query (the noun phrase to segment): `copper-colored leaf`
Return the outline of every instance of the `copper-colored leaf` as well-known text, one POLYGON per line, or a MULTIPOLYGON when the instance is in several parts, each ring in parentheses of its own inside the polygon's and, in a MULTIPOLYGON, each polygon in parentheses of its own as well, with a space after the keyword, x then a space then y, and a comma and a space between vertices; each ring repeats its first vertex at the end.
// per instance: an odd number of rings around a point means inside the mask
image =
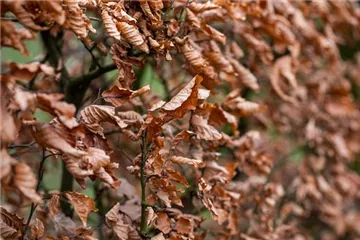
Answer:
POLYGON ((124 221, 124 216, 121 212, 121 207, 119 203, 117 203, 105 216, 106 223, 107 223, 115 233, 117 237, 121 240, 136 239, 140 239, 140 237, 134 227, 124 221))
POLYGON ((100 135, 103 135, 103 128, 99 125, 104 122, 109 122, 121 128, 126 128, 127 124, 118 117, 115 113, 115 107, 109 106, 94 105, 90 105, 82 110, 81 113, 81 119, 85 124, 89 130, 100 135))
POLYGON ((36 239, 41 238, 44 234, 44 226, 42 222, 37 218, 35 219, 35 223, 31 225, 31 232, 32 236, 36 238, 36 239))
POLYGON ((190 82, 188 82, 186 86, 182 89, 168 102, 164 105, 162 106, 161 110, 165 112, 166 113, 166 117, 170 117, 173 119, 177 119, 183 117, 185 113, 186 113, 190 110, 194 110, 196 107, 199 88, 200 84, 203 78, 199 76, 195 76, 190 82))
POLYGON ((97 212, 98 210, 95 206, 93 199, 85 195, 79 193, 67 191, 64 194, 69 201, 73 206, 76 212, 80 218, 84 226, 86 226, 88 216, 91 211, 97 212))
POLYGON ((196 134, 198 138, 210 141, 214 141, 219 140, 223 137, 222 136, 217 129, 210 125, 209 125, 207 120, 202 117, 198 115, 193 115, 191 121, 191 123, 194 128, 196 134))
POLYGON ((1 218, 0 227, 1 237, 5 240, 11 240, 18 239, 22 236, 22 232, 25 226, 25 224, 22 218, 20 218, 17 214, 9 213, 5 208, 1 207, 1 218))
POLYGON ((166 213, 162 212, 161 212, 157 214, 157 217, 155 223, 155 227, 162 231, 164 234, 168 234, 171 230, 171 223, 170 219, 166 213))
POLYGON ((33 136, 38 144, 46 148, 55 149, 63 153, 67 154, 71 156, 78 157, 85 155, 86 153, 73 147, 67 142, 61 136, 57 134, 55 130, 52 126, 48 124, 44 124, 37 122, 31 126, 33 136))
POLYGON ((10 177, 11 170, 12 168, 12 164, 15 164, 16 162, 17 161, 10 156, 5 148, 2 148, 0 154, 1 163, 0 170, 0 178, 2 181, 8 177, 10 177))
POLYGON ((53 194, 51 197, 51 198, 49 202, 49 214, 52 218, 53 217, 60 211, 60 196, 57 194, 53 194))
POLYGON ((42 64, 38 62, 32 62, 34 63, 21 64, 11 63, 10 66, 11 75, 16 78, 22 80, 30 80, 39 73, 43 73, 47 75, 53 75, 54 73, 54 69, 46 64, 42 64))
POLYGON ((150 91, 150 86, 148 85, 141 88, 135 91, 134 91, 127 89, 118 87, 120 86, 114 85, 113 87, 107 90, 106 90, 102 93, 102 97, 103 97, 105 101, 112 103, 114 106, 118 107, 136 97, 144 94, 149 91, 150 91))
POLYGON ((74 127, 78 126, 78 124, 74 117, 76 110, 75 106, 72 104, 67 103, 63 101, 59 101, 63 98, 63 94, 41 94, 41 93, 36 95, 37 99, 37 107, 53 115, 58 117, 58 118, 64 125, 70 129, 74 128, 74 127))
POLYGON ((32 201, 36 203, 38 203, 42 202, 42 198, 38 195, 36 191, 37 181, 36 177, 32 170, 27 164, 23 162, 20 162, 15 165, 14 172, 14 184, 20 191, 23 195, 32 201))
POLYGON ((178 156, 173 156, 169 159, 172 161, 180 164, 187 164, 192 165, 196 167, 204 167, 205 165, 205 164, 202 160, 192 159, 184 157, 178 156))
POLYGON ((136 26, 130 24, 124 21, 120 21, 116 23, 117 28, 122 35, 123 35, 125 39, 137 48, 142 51, 146 53, 149 53, 149 48, 143 37, 136 26))

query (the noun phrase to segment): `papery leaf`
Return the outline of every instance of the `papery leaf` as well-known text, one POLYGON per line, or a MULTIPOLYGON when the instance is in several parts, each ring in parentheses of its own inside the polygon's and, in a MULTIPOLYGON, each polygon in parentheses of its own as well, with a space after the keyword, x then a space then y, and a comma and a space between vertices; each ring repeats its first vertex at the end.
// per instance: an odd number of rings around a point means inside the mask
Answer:
POLYGON ((192 159, 184 157, 178 156, 173 156, 169 159, 172 161, 180 164, 187 164, 192 165, 196 167, 204 167, 205 165, 205 164, 202 160, 192 159))
POLYGON ((169 180, 165 179, 152 178, 150 181, 150 185, 152 189, 156 189, 155 193, 158 198, 164 202, 164 203, 167 207, 171 207, 171 204, 175 204, 179 206, 183 206, 180 198, 178 194, 179 190, 177 190, 176 186, 172 184, 169 180))
POLYGON ((17 161, 9 155, 6 149, 4 148, 2 148, 0 154, 1 163, 0 170, 0 179, 1 177, 2 184, 4 184, 3 179, 10 177, 10 174, 12 169, 12 165, 16 163, 17 161))
POLYGON ((54 216, 53 220, 55 231, 56 232, 58 236, 72 236, 76 234, 76 225, 74 221, 70 218, 65 216, 65 214, 61 212, 59 212, 54 216))
POLYGON ((89 31, 96 32, 96 31, 92 26, 90 21, 82 10, 77 1, 67 0, 63 0, 62 3, 64 7, 66 14, 66 21, 64 25, 69 28, 80 38, 85 41, 90 41, 88 34, 89 31))
POLYGON ((193 46, 189 44, 188 39, 181 39, 177 37, 176 36, 175 41, 179 49, 183 54, 186 59, 194 70, 194 72, 204 78, 204 80, 202 83, 206 88, 211 89, 218 83, 218 78, 217 74, 212 66, 209 65, 209 64, 199 51, 195 50, 193 46))
POLYGON ((121 40, 120 32, 117 30, 116 25, 112 18, 109 14, 107 10, 103 9, 101 12, 101 16, 103 21, 103 23, 109 35, 109 36, 113 37, 117 40, 121 40))
POLYGON ((43 73, 47 75, 53 75, 55 72, 53 68, 51 66, 37 62, 32 62, 34 63, 20 64, 14 63, 10 63, 10 68, 11 74, 14 78, 22 80, 27 80, 27 81, 32 79, 39 73, 43 73))
POLYGON ((136 79, 136 76, 134 71, 133 66, 136 66, 140 68, 143 66, 143 58, 137 57, 128 56, 128 53, 126 49, 122 45, 118 44, 114 44, 111 46, 110 53, 112 57, 112 58, 118 69, 118 76, 116 84, 123 88, 130 89, 133 83, 136 79))
POLYGON ((189 8, 190 8, 192 12, 196 13, 200 13, 206 11, 220 8, 222 6, 212 3, 214 2, 208 1, 204 3, 196 2, 192 2, 189 4, 189 8))
POLYGON ((209 125, 207 120, 202 117, 198 115, 193 115, 191 119, 191 123, 193 127, 198 138, 210 141, 216 141, 221 139, 223 137, 222 136, 217 129, 210 125, 209 125))
POLYGON ((273 66, 270 71, 270 81, 273 88, 280 98, 284 100, 295 104, 297 101, 294 96, 284 93, 290 91, 287 91, 282 88, 283 85, 282 82, 284 78, 287 81, 291 88, 296 89, 297 87, 296 77, 294 71, 292 58, 288 56, 285 56, 278 59, 277 60, 273 66))
POLYGON ((115 107, 109 106, 94 105, 90 105, 82 110, 81 113, 81 119, 89 130, 102 136, 103 136, 103 129, 100 125, 100 123, 107 122, 114 124, 121 128, 126 128, 128 125, 120 118, 115 114, 115 107))
POLYGON ((134 126, 141 127, 144 122, 144 121, 141 115, 134 111, 126 111, 124 112, 116 111, 116 115, 121 119, 129 126, 134 126))
POLYGON ((124 222, 124 216, 121 212, 121 207, 119 203, 118 203, 105 215, 105 219, 107 224, 115 233, 117 237, 121 240, 136 239, 140 239, 140 237, 134 227, 124 222))
POLYGON ((63 101, 59 101, 63 98, 63 94, 41 94, 41 93, 36 95, 37 99, 37 107, 53 115, 58 117, 58 118, 67 128, 71 129, 78 126, 78 124, 74 117, 76 110, 75 106, 72 104, 67 103, 63 101))
POLYGON ((0 104, 1 104, 1 119, 0 126, 1 140, 2 144, 9 143, 15 141, 18 136, 19 131, 21 126, 20 116, 15 116, 15 112, 19 113, 23 109, 18 109, 25 106, 18 106, 22 105, 13 100, 15 93, 15 86, 14 81, 15 81, 12 77, 6 76, 1 75, 1 96, 2 100, 0 104), (11 103, 12 107, 8 107, 11 103))
POLYGON ((120 86, 114 85, 113 87, 107 90, 106 90, 102 93, 102 97, 103 97, 105 101, 112 103, 114 106, 118 107, 136 97, 144 94, 149 91, 150 91, 150 86, 148 85, 141 88, 135 91, 134 91, 127 89, 118 87, 120 86))
POLYGON ((177 219, 174 229, 179 233, 182 234, 186 234, 191 235, 193 233, 194 229, 194 223, 191 221, 192 220, 185 217, 181 216, 177 219))
POLYGON ((149 48, 143 37, 136 26, 130 24, 124 21, 118 21, 116 24, 117 28, 121 34, 125 39, 137 48, 142 51, 146 53, 149 53, 149 48))
POLYGON ((93 199, 85 195, 79 193, 68 191, 64 193, 64 194, 69 201, 73 206, 76 212, 80 218, 84 226, 86 226, 88 216, 91 211, 97 212, 98 210, 95 206, 93 199))
POLYGON ((31 225, 31 232, 32 236, 36 238, 40 238, 44 235, 44 231, 45 231, 43 223, 37 218, 35 219, 35 223, 31 225))
POLYGON ((199 88, 200 84, 202 80, 202 77, 198 76, 196 76, 168 102, 164 105, 162 106, 161 110, 165 112, 166 114, 166 118, 178 119, 179 118, 183 117, 185 113, 186 113, 190 110, 194 110, 196 107, 199 88))
POLYGON ((232 113, 240 117, 248 116, 263 111, 263 107, 259 104, 254 102, 248 101, 245 99, 239 96, 240 92, 239 90, 235 90, 228 94, 228 95, 225 99, 223 105, 224 109, 228 110, 232 113))
POLYGON ((171 223, 170 219, 166 213, 164 212, 160 212, 159 214, 158 212, 156 219, 155 224, 154 224, 156 228, 163 232, 164 234, 168 234, 171 230, 171 223))
POLYGON ((0 22, 1 34, 1 46, 4 46, 11 47, 17 50, 22 54, 26 56, 28 56, 28 52, 25 45, 24 41, 27 40, 31 40, 35 39, 35 34, 33 33, 29 30, 25 28, 17 28, 14 22, 3 20, 0 22))
POLYGON ((52 194, 51 198, 49 202, 49 214, 52 218, 53 217, 60 211, 60 196, 57 194, 52 194))
POLYGON ((46 148, 54 149, 71 156, 75 157, 79 157, 85 155, 86 153, 73 147, 60 136, 51 125, 37 122, 31 125, 31 127, 32 133, 37 143, 43 147, 46 148))
POLYGON ((101 149, 89 147, 85 155, 80 157, 76 157, 64 155, 63 159, 69 172, 73 175, 81 186, 85 189, 85 179, 88 177, 96 177, 105 182, 114 188, 117 188, 121 182, 113 175, 112 170, 119 167, 117 163, 110 162, 110 157, 101 149))
POLYGON ((21 236, 25 225, 23 218, 20 218, 17 214, 11 213, 8 212, 5 208, 1 207, 1 218, 0 227, 1 237, 5 240, 9 240, 20 239, 21 236))
POLYGON ((26 163, 22 162, 19 162, 15 165, 14 170, 14 184, 16 188, 18 188, 23 195, 35 203, 40 203, 42 202, 42 198, 38 195, 36 191, 37 181, 36 177, 32 170, 26 163))
POLYGON ((258 92, 260 88, 257 82, 257 80, 255 76, 251 73, 249 69, 245 68, 239 61, 232 58, 228 58, 231 63, 238 77, 243 85, 257 92, 258 92))

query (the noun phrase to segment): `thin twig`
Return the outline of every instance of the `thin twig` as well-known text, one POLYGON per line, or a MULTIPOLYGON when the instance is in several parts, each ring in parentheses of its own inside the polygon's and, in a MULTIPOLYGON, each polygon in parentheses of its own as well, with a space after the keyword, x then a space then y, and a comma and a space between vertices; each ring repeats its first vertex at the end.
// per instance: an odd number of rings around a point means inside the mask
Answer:
POLYGON ((81 85, 89 84, 92 80, 106 73, 116 69, 116 65, 113 63, 101 68, 99 68, 85 75, 80 76, 71 80, 69 84, 72 87, 77 87, 81 85))
POLYGON ((102 20, 100 18, 88 16, 90 17, 88 17, 90 20, 102 22, 102 20))
POLYGON ((12 144, 7 147, 8 148, 25 148, 30 147, 36 143, 34 140, 33 142, 21 144, 12 144))
POLYGON ((5 20, 9 21, 18 22, 18 19, 11 17, 1 17, 1 20, 5 20))
POLYGON ((146 137, 146 131, 144 131, 142 135, 141 152, 140 171, 141 192, 141 216, 140 233, 141 235, 145 235, 147 229, 146 216, 146 209, 147 205, 146 200, 146 189, 145 172, 145 168, 147 157, 148 149, 146 137))
MULTIPOLYGON (((36 192, 38 192, 43 178, 43 174, 44 172, 43 168, 46 157, 45 154, 45 149, 43 149, 42 155, 42 159, 40 163, 39 169, 38 170, 37 181, 36 192)), ((33 203, 32 202, 28 220, 27 218, 27 222, 24 228, 24 230, 22 236, 22 240, 24 240, 30 223, 33 215, 38 205, 33 203)))
POLYGON ((101 69, 102 68, 103 68, 99 62, 96 57, 93 53, 92 50, 93 52, 93 50, 96 46, 96 44, 90 48, 84 44, 85 49, 89 52, 94 62, 96 63, 97 67, 101 69))

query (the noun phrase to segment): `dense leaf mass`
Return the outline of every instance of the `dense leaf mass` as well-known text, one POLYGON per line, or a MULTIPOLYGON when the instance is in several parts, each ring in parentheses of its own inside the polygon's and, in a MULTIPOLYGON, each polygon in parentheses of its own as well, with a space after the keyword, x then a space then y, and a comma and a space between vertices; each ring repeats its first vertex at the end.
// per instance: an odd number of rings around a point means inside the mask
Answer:
POLYGON ((357 1, 221 0, 51 0, 47 1, 5 0, 1 3, 1 44, 2 50, 1 97, 1 156, 0 172, 2 200, 0 225, 1 239, 88 240, 118 239, 122 240, 149 239, 153 240, 208 239, 271 240, 360 239, 360 108, 360 53, 360 7, 357 1), (42 46, 39 54, 32 46, 35 42, 42 46), (14 59, 17 51, 24 57, 14 59))

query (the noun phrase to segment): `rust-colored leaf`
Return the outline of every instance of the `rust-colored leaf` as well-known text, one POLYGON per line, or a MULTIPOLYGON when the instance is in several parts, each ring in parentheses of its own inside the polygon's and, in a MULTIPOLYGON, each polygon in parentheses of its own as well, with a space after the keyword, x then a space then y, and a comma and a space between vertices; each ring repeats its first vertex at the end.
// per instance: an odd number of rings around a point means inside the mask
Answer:
POLYGON ((67 191, 64 194, 69 201, 73 206, 75 210, 82 222, 85 227, 87 224, 87 220, 88 216, 91 211, 97 212, 98 210, 95 206, 93 199, 85 195, 74 192, 67 191))

